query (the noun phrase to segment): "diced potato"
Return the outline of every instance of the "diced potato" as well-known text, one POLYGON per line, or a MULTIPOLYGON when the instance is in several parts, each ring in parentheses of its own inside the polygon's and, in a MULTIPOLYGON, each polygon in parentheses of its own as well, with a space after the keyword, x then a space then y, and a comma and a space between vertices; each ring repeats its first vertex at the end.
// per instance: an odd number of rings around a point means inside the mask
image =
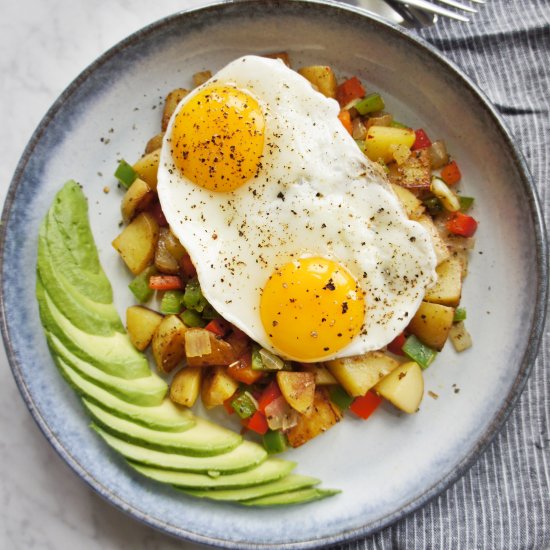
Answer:
POLYGON ((189 407, 193 406, 200 392, 203 373, 203 369, 199 368, 187 367, 176 373, 170 385, 170 399, 174 402, 189 407))
POLYGON ((412 152, 406 160, 400 164, 398 163, 393 163, 388 166, 389 172, 388 176, 391 182, 406 188, 421 190, 429 190, 431 185, 432 180, 430 156, 427 149, 423 148, 412 152))
POLYGON ((430 236, 435 253, 438 266, 439 265, 450 257, 450 253, 447 246, 440 235, 430 216, 423 214, 416 219, 427 231, 430 236))
POLYGON ((393 161, 393 154, 391 146, 402 144, 410 149, 416 138, 414 130, 381 126, 371 126, 367 131, 367 136, 365 140, 365 153, 371 160, 377 162, 380 158, 386 163, 393 161))
POLYGON ((459 304, 462 290, 462 263, 456 258, 451 257, 437 266, 436 270, 438 277, 436 284, 425 292, 424 301, 456 307, 459 304))
POLYGON ((146 155, 155 151, 161 148, 165 132, 161 132, 150 138, 146 145, 144 153, 146 155))
POLYGON ((166 97, 163 112, 161 126, 163 132, 165 132, 167 128, 170 119, 180 101, 190 92, 182 88, 178 88, 171 91, 166 97))
POLYGON ((332 69, 327 66, 314 65, 300 68, 298 72, 316 87, 325 97, 336 98, 337 83, 335 75, 332 69))
POLYGON ((177 274, 179 271, 179 263, 168 250, 167 242, 170 238, 171 232, 168 228, 161 227, 159 231, 159 236, 155 253, 155 258, 154 260, 155 266, 160 272, 168 274, 177 274))
POLYGON ((397 361, 382 352, 376 351, 359 356, 347 357, 326 362, 327 367, 337 380, 343 387, 350 396, 355 397, 362 396, 378 382, 383 377, 389 373, 399 365, 397 361))
POLYGON ((454 312, 454 308, 438 304, 423 301, 408 327, 408 331, 418 337, 423 343, 432 348, 439 351, 443 348, 453 324, 454 312))
POLYGON ((226 371, 225 367, 214 367, 211 371, 206 374, 203 381, 201 391, 201 396, 204 406, 209 409, 221 405, 235 393, 240 384, 230 376, 226 371))
POLYGON ((475 238, 466 238, 459 236, 444 234, 444 240, 449 250, 450 256, 454 258, 460 262, 462 270, 462 279, 464 280, 468 273, 469 255, 475 244, 475 238))
POLYGON ((274 59, 280 59, 284 62, 286 66, 290 67, 290 58, 288 53, 286 52, 276 52, 274 53, 264 54, 263 57, 274 59))
POLYGON ((210 70, 204 70, 206 71, 201 71, 194 74, 193 75, 192 80, 193 78, 193 83, 195 87, 201 86, 203 84, 212 77, 212 74, 210 70))
POLYGON ((121 212, 123 220, 126 223, 130 222, 138 213, 146 209, 155 196, 155 192, 150 187, 147 183, 138 177, 127 190, 123 198, 121 205, 121 212))
POLYGON ((197 367, 218 366, 229 365, 238 359, 233 348, 229 343, 222 339, 218 338, 215 334, 208 330, 200 328, 189 328, 185 336, 186 352, 187 362, 188 366, 197 367), (199 355, 197 352, 197 343, 203 352, 199 355))
POLYGON ((297 424, 287 431, 287 436, 289 445, 295 448, 300 446, 322 433, 326 431, 340 421, 343 415, 339 408, 331 402, 328 393, 325 388, 316 388, 314 395, 313 405, 308 415, 299 415, 297 424))
POLYGON ((399 166, 403 165, 409 158, 411 154, 410 148, 403 144, 399 144, 395 145, 390 145, 390 149, 392 153, 393 158, 397 164, 399 166))
POLYGON ((461 321, 453 324, 451 328, 449 333, 449 337, 454 347, 457 352, 461 352, 465 350, 470 348, 473 344, 472 339, 470 334, 465 327, 464 323, 461 321))
POLYGON ((411 219, 417 219, 424 213, 425 209, 423 204, 412 192, 405 188, 395 184, 391 184, 391 186, 401 203, 407 215, 411 219))
POLYGON ((163 319, 162 315, 143 306, 129 306, 126 312, 126 322, 128 334, 133 345, 140 351, 145 350, 151 341, 155 332, 163 319))
POLYGON ((276 376, 279 387, 284 398, 292 408, 303 414, 307 414, 313 405, 315 389, 315 379, 314 374, 310 372, 290 371, 279 371, 276 376))
POLYGON ((157 184, 157 175, 160 157, 160 148, 145 155, 133 164, 133 168, 137 173, 139 178, 143 179, 150 187, 151 189, 156 190, 157 184))
POLYGON ((159 232, 158 224, 152 215, 143 211, 113 240, 112 245, 121 256, 127 266, 134 275, 141 273, 146 267, 152 263, 156 248, 159 232))
POLYGON ((185 334, 188 329, 177 315, 168 315, 161 322, 153 336, 152 345, 153 356, 158 369, 164 373, 168 373, 173 370, 176 366, 182 362, 185 356, 185 334))
POLYGON ((379 382, 375 387, 376 392, 382 397, 386 399, 399 409, 407 413, 411 414, 417 411, 423 397, 424 389, 424 384, 422 371, 419 365, 415 361, 402 364, 379 382))
POLYGON ((316 386, 336 385, 338 382, 332 374, 324 363, 301 363, 300 365, 302 369, 313 373, 316 386))

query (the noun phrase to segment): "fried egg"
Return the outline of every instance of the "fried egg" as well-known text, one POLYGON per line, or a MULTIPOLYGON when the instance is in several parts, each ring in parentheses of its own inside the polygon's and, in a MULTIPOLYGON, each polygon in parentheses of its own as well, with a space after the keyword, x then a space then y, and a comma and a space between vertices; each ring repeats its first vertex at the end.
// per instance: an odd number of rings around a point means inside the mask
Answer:
POLYGON ((426 288, 435 281, 435 256, 429 235, 419 224, 408 219, 379 166, 368 160, 338 120, 339 104, 314 90, 308 81, 278 60, 247 55, 232 62, 182 100, 171 119, 164 138, 158 174, 158 193, 163 211, 171 229, 191 256, 205 297, 220 314, 268 350, 287 359, 310 362, 360 354, 384 347, 405 328, 420 304, 426 288))

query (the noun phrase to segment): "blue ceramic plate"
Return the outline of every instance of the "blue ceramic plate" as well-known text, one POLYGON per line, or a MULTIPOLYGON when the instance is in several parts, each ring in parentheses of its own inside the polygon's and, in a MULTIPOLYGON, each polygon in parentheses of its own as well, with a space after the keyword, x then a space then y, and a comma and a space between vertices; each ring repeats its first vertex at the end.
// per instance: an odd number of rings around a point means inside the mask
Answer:
POLYGON ((491 105, 462 74, 425 43, 356 10, 329 3, 254 1, 221 4, 169 17, 134 34, 99 58, 71 84, 47 113, 24 152, 10 188, 2 220, 2 330, 14 375, 31 413, 56 451, 90 486, 116 506, 148 524, 176 536, 201 543, 238 548, 315 547, 374 532, 426 503, 460 476, 499 430, 524 386, 534 358, 542 328, 547 280, 544 236, 538 204, 525 165, 491 105), (333 65, 340 76, 356 74, 386 97, 389 110, 414 127, 425 127, 431 136, 443 137, 463 170, 463 190, 477 199, 474 214, 480 221, 477 243, 463 295, 474 347, 459 356, 449 347, 425 373, 426 388, 440 395, 437 401, 426 396, 418 414, 404 417, 385 407, 366 423, 350 418, 304 447, 287 454, 299 464, 298 471, 321 478, 326 486, 342 489, 341 495, 306 506, 272 509, 250 509, 187 498, 172 488, 151 482, 134 473, 87 428, 88 420, 73 392, 59 376, 49 355, 38 318, 33 279, 27 275, 35 264, 38 226, 55 192, 69 177, 81 182, 89 199, 92 227, 121 312, 132 301, 127 286, 129 277, 109 243, 118 233, 120 194, 111 176, 118 158, 137 159, 147 139, 158 132, 162 98, 172 88, 190 85, 191 74, 204 69, 216 70, 239 55, 289 50, 294 66, 313 63, 333 65))

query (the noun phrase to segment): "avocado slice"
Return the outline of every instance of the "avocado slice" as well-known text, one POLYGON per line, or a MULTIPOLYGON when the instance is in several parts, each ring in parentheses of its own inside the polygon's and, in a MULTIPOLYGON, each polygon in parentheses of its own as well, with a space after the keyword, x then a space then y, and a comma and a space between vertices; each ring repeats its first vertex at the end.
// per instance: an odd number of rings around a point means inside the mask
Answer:
POLYGON ((229 452, 240 444, 242 440, 242 436, 230 430, 217 425, 199 417, 195 417, 195 426, 183 432, 175 433, 150 429, 121 418, 110 413, 87 399, 83 397, 83 403, 95 422, 107 431, 126 441, 132 442, 145 447, 162 451, 193 456, 211 456, 229 452))
POLYGON ((84 361, 75 355, 53 334, 47 333, 48 344, 52 353, 60 358, 87 380, 101 387, 115 396, 134 405, 149 406, 159 405, 166 396, 168 389, 166 382, 150 370, 148 376, 129 380, 110 375, 84 361))
POLYGON ((338 490, 313 488, 307 488, 253 499, 241 502, 243 505, 250 506, 277 506, 295 504, 301 504, 328 497, 340 493, 338 490))
POLYGON ((56 271, 62 271, 66 277, 81 293, 98 302, 109 304, 113 301, 112 289, 110 283, 103 270, 87 269, 81 264, 77 263, 67 246, 63 234, 60 230, 51 208, 47 215, 46 220, 45 236, 48 243, 48 247, 52 255, 52 260, 56 271))
POLYGON ((118 398, 107 391, 85 379, 58 356, 54 356, 54 360, 65 378, 76 391, 111 411, 115 414, 152 429, 164 430, 171 432, 181 432, 195 426, 194 416, 189 411, 180 409, 166 397, 160 405, 146 407, 134 405, 118 398))
POLYGON ((102 336, 90 334, 75 327, 59 310, 55 305, 44 287, 40 276, 38 276, 36 289, 41 320, 45 330, 54 334, 72 353, 110 375, 126 379, 140 378, 150 375, 150 368, 144 355, 139 353, 132 345, 127 335, 117 332, 109 336, 102 336))
POLYGON ((320 483, 320 480, 312 477, 295 474, 290 474, 280 479, 275 481, 249 487, 230 489, 213 489, 209 490, 181 489, 184 493, 197 497, 215 500, 232 501, 238 502, 297 490, 312 487, 320 483))
POLYGON ((129 462, 133 468, 147 477, 164 483, 168 483, 179 487, 196 488, 236 488, 262 484, 285 477, 297 465, 293 462, 280 459, 270 458, 252 469, 242 472, 213 477, 203 474, 173 471, 154 467, 144 466, 129 462))
POLYGON ((258 465, 267 458, 267 452, 259 445, 248 441, 244 441, 232 450, 221 455, 196 457, 154 450, 124 441, 111 435, 98 426, 93 424, 92 428, 105 440, 108 445, 127 459, 136 463, 171 470, 205 473, 211 476, 216 476, 222 474, 246 471, 258 465))
POLYGON ((78 328, 91 334, 110 336, 114 331, 125 332, 117 311, 112 303, 107 304, 98 302, 89 298, 83 294, 66 279, 62 270, 55 270, 52 260, 52 255, 49 250, 45 237, 45 226, 43 222, 39 232, 37 268, 44 285, 48 290, 49 295, 60 311, 78 328))

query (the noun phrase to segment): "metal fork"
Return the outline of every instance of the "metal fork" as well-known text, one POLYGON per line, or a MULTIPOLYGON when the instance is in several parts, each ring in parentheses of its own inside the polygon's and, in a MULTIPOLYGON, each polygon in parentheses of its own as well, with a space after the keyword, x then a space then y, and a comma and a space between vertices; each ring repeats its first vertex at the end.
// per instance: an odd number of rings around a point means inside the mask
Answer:
MULTIPOLYGON (((468 22, 469 18, 456 11, 450 9, 444 6, 445 5, 469 14, 474 14, 478 12, 474 7, 458 0, 382 0, 403 18, 403 24, 410 27, 422 27, 434 24, 440 16, 449 18, 463 22, 468 22)), ((372 10, 372 3, 367 0, 348 0, 348 3, 354 4, 372 10)), ((486 0, 469 0, 469 2, 480 5, 484 4, 486 0)))

